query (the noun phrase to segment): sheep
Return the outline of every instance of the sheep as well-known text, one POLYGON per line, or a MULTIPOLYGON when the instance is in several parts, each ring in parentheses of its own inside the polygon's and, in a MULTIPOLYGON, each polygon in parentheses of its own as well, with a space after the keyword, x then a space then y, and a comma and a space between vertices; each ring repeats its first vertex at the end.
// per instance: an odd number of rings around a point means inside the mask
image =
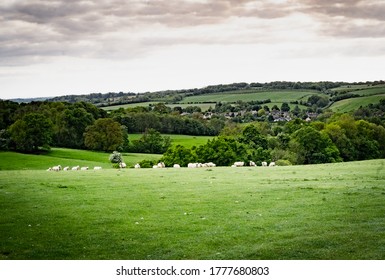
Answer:
POLYGON ((63 171, 67 171, 70 170, 69 166, 67 166, 63 168, 63 171))
POLYGON ((138 163, 134 165, 134 168, 137 169, 141 168, 140 164, 138 163))
POLYGON ((59 165, 52 167, 53 172, 54 171, 58 171, 57 172, 61 170, 62 170, 62 169, 61 165, 59 165))
POLYGON ((154 169, 159 168, 158 165, 153 165, 152 169, 153 168, 154 169))
POLYGON ((244 162, 236 162, 232 165, 235 165, 235 167, 240 167, 244 166, 244 162))
POLYGON ((122 168, 126 168, 127 166, 124 162, 120 162, 122 163, 119 163, 119 167, 122 168))
POLYGON ((164 162, 160 162, 157 164, 158 168, 165 168, 165 166, 164 162))
POLYGON ((256 163, 252 161, 250 161, 249 164, 250 166, 255 167, 256 165, 256 163))
POLYGON ((81 167, 81 170, 84 171, 89 169, 89 167, 81 167))
POLYGON ((50 167, 46 170, 48 171, 52 171, 52 168, 50 167))
POLYGON ((80 170, 80 166, 78 165, 79 166, 72 167, 72 169, 73 171, 78 170, 80 170))
POLYGON ((204 163, 208 166, 206 167, 216 167, 216 164, 212 163, 213 162, 204 163))
POLYGON ((180 168, 180 165, 179 164, 175 164, 174 163, 173 168, 180 168))
POLYGON ((269 166, 272 167, 276 166, 275 162, 270 162, 269 166))
POLYGON ((96 166, 95 165, 94 170, 102 170, 102 167, 100 166, 96 166))
POLYGON ((186 167, 191 168, 197 168, 198 167, 198 163, 188 163, 188 166, 186 167))
POLYGON ((267 166, 267 162, 262 162, 262 166, 265 167, 267 166))

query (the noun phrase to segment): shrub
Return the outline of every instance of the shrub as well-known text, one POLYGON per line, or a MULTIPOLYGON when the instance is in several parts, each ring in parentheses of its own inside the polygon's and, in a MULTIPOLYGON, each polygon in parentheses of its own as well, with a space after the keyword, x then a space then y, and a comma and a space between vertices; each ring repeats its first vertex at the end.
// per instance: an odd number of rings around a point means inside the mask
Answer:
POLYGON ((276 163, 277 166, 289 166, 293 164, 288 160, 280 159, 281 160, 277 160, 276 163))
POLYGON ((115 151, 109 156, 109 160, 111 163, 115 163, 119 165, 119 163, 123 162, 123 158, 121 154, 122 153, 120 153, 116 151, 115 151))

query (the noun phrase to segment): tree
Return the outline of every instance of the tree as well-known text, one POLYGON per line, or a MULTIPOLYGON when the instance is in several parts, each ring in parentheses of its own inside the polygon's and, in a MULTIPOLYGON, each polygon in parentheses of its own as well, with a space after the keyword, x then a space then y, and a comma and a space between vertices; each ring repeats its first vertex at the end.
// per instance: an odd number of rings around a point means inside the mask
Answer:
POLYGON ((281 107, 281 111, 284 112, 289 112, 290 111, 290 107, 288 103, 284 102, 285 103, 282 103, 281 107))
POLYGON ((126 140, 125 136, 126 136, 125 132, 122 126, 117 122, 112 119, 108 118, 102 118, 95 121, 93 125, 87 127, 84 136, 84 142, 86 147, 92 150, 105 151, 112 151, 116 150, 122 146, 126 140))
POLYGON ((132 141, 131 144, 129 148, 131 152, 144 153, 150 153, 161 154, 166 152, 167 150, 171 145, 171 141, 170 137, 167 136, 163 137, 162 136, 159 132, 153 129, 148 129, 142 136, 140 139, 132 141))
POLYGON ((36 151, 41 147, 49 147, 52 140, 53 130, 53 125, 50 119, 39 113, 30 113, 25 115, 20 119, 10 126, 9 131, 11 139, 14 143, 17 150, 28 152, 32 152, 36 151))
POLYGON ((169 148, 166 152, 161 159, 165 164, 167 166, 171 166, 174 164, 179 164, 182 166, 186 166, 191 162, 195 162, 197 161, 196 156, 192 151, 192 150, 180 145, 178 145, 174 148, 169 148))
POLYGON ((63 147, 76 148, 84 148, 84 138, 83 136, 87 126, 91 125, 95 120, 92 114, 87 112, 84 108, 78 107, 73 108, 69 108, 63 111, 59 118, 59 122, 56 135, 56 144, 63 147))
POLYGON ((301 128, 292 135, 292 139, 290 143, 291 151, 298 154, 298 158, 297 163, 310 164, 324 163, 341 161, 340 154, 338 149, 325 132, 320 132, 310 126, 301 128))

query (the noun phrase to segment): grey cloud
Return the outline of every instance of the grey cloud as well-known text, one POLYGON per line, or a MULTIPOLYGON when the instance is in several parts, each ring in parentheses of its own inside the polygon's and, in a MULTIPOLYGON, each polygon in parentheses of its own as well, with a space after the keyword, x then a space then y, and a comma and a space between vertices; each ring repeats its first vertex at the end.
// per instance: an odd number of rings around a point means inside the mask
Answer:
MULTIPOLYGON (((268 5, 268 1, 235 0, 217 1, 212 0, 204 2, 168 0, 128 1, 119 0, 105 1, 46 0, 29 0, 16 2, 11 5, 0 4, 0 19, 4 24, 0 26, 2 46, 0 46, 0 59, 25 56, 52 56, 66 54, 98 55, 98 53, 105 55, 116 49, 111 43, 122 44, 131 52, 138 52, 133 49, 142 46, 142 39, 139 34, 141 30, 148 30, 153 29, 155 34, 159 26, 166 29, 190 28, 221 23, 235 17, 247 17, 274 18, 283 16, 282 10, 273 8, 268 5), (89 49, 77 50, 80 41, 86 44, 89 49), (13 33, 7 31, 13 24, 16 28, 13 33), (257 2, 259 4, 251 7, 247 6, 257 2), (122 36, 120 41, 115 37, 122 36)), ((203 43, 214 42, 223 42, 219 34, 210 39, 195 37, 198 43, 201 38, 203 43)), ((178 42, 183 42, 184 38, 176 38, 178 42)))
POLYGON ((385 4, 383 1, 369 0, 347 0, 343 1, 321 0, 299 0, 300 6, 299 10, 304 13, 314 16, 321 24, 320 32, 325 35, 332 36, 338 36, 356 38, 385 37, 384 29, 385 15, 385 4))

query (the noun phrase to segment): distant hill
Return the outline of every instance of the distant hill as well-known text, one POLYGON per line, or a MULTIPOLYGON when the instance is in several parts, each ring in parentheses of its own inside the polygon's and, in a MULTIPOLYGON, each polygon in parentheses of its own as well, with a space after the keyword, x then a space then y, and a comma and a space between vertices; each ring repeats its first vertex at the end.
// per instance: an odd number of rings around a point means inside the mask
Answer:
POLYGON ((40 97, 36 98, 22 98, 8 99, 11 101, 19 103, 28 103, 36 101, 45 101, 50 99, 52 97, 40 97))

